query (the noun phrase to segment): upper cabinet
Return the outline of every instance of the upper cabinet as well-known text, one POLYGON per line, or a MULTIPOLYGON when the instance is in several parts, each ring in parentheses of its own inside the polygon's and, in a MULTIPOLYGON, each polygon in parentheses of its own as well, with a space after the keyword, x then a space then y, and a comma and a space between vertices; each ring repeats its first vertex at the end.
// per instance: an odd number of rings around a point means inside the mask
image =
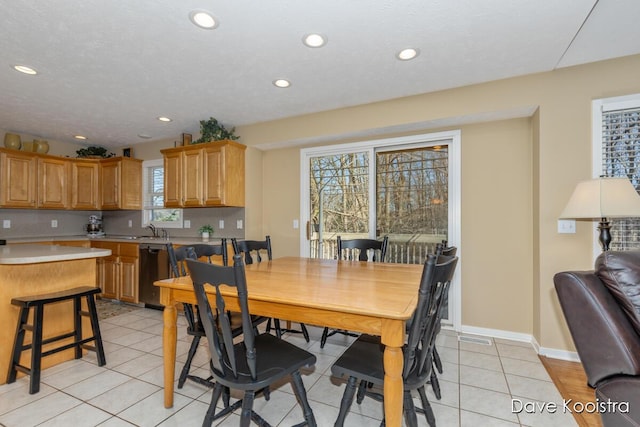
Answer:
POLYGON ((120 157, 105 159, 74 159, 0 148, 0 208, 73 209, 77 210, 124 209, 142 209, 142 160, 120 157))
POLYGON ((36 204, 37 158, 32 155, 13 150, 0 149, 0 207, 28 208, 35 208, 36 204))
POLYGON ((245 155, 246 146, 232 141, 218 141, 202 144, 197 144, 169 149, 161 150, 164 158, 164 173, 165 207, 205 207, 228 206, 243 207, 245 200, 245 155))
POLYGON ((142 209, 142 160, 123 157, 117 157, 101 160, 100 164, 101 196, 101 209, 105 210, 128 209, 134 210, 138 209, 142 209))

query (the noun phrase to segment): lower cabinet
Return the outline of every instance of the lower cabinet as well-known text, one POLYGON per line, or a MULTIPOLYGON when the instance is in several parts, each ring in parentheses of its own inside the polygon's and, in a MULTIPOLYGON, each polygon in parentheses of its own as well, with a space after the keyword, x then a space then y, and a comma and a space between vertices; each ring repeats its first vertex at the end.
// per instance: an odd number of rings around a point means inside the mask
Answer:
POLYGON ((109 249, 112 251, 112 255, 107 257, 97 258, 97 284, 102 290, 102 297, 105 298, 120 300, 126 302, 139 303, 139 249, 137 244, 123 243, 114 242, 92 241, 90 247, 109 249))

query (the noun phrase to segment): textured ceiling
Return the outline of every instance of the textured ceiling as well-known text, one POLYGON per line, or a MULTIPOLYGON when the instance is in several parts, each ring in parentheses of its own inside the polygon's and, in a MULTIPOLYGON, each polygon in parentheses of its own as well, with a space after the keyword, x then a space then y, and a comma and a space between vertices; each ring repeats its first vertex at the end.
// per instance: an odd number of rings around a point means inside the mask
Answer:
POLYGON ((94 0, 72 1, 65 0, 31 1, 0 0, 0 121, 0 128, 60 141, 74 141, 73 134, 87 135, 91 144, 115 147, 144 142, 138 135, 147 134, 153 139, 172 138, 183 132, 198 134, 200 120, 214 116, 227 126, 237 126, 450 88, 640 53, 640 24, 640 1, 636 0, 313 0, 231 1, 157 0, 114 1, 94 0), (193 25, 187 17, 194 8, 208 10, 221 21, 216 30, 203 30, 193 25), (311 50, 301 43, 303 35, 312 32, 324 33, 329 39, 327 46, 311 50), (413 61, 397 61, 394 55, 404 47, 417 47, 421 54, 413 61), (26 76, 11 69, 16 64, 28 65, 39 71, 38 76, 26 76), (293 86, 280 90, 271 84, 276 78, 288 78, 293 86), (172 117, 172 123, 159 123, 158 116, 172 117))

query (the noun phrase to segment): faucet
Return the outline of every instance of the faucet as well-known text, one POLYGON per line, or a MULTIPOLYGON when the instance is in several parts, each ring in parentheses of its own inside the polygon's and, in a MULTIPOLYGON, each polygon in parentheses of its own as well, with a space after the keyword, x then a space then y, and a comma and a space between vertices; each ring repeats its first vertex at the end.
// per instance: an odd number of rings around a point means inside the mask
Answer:
POLYGON ((153 224, 149 224, 146 228, 149 228, 151 230, 153 238, 154 237, 158 237, 157 233, 156 228, 153 224))
POLYGON ((169 235, 167 230, 165 228, 161 228, 162 236, 163 239, 167 240, 169 239, 169 235))

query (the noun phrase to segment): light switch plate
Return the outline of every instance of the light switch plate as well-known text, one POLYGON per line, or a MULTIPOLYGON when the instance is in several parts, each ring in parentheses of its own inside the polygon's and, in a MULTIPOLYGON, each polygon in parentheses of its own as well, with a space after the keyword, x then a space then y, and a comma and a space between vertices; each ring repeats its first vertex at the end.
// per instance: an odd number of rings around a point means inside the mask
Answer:
POLYGON ((3 220, 3 228, 11 228, 11 220, 3 220))
POLYGON ((184 220, 183 225, 184 228, 190 228, 191 226, 190 220, 184 220))
POLYGON ((224 220, 220 219, 222 220, 219 220, 219 224, 218 228, 220 229, 224 229, 224 220))
POLYGON ((299 221, 298 219, 294 219, 293 222, 293 227, 294 229, 298 229, 299 227, 299 221))
POLYGON ((558 220, 558 233, 567 234, 577 233, 576 232, 576 221, 574 220, 558 220))
POLYGON ((243 227, 243 220, 240 219, 239 221, 238 219, 236 225, 237 229, 242 229, 243 227))
POLYGON ((51 222, 51 227, 53 228, 57 228, 58 226, 58 221, 56 219, 52 219, 51 222))

